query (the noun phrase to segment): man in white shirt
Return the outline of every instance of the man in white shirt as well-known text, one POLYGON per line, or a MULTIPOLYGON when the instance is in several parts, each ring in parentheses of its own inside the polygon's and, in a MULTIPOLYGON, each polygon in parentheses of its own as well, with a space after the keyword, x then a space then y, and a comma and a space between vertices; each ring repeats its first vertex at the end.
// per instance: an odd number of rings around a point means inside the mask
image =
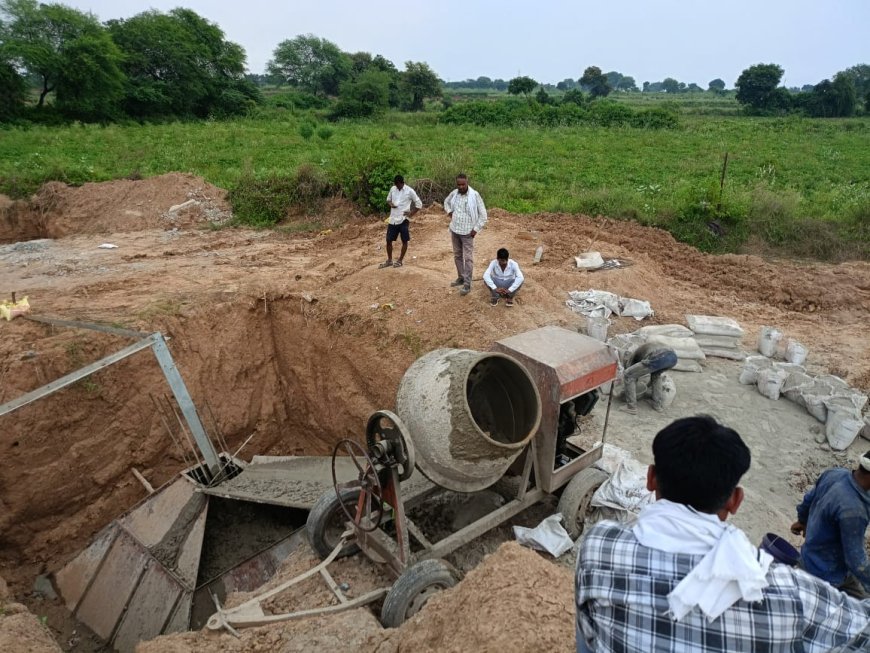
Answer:
POLYGON ((402 267, 404 257, 407 251, 407 246, 410 239, 409 226, 409 217, 422 207, 422 203, 414 189, 404 183, 403 175, 396 175, 394 179, 394 185, 390 190, 387 197, 387 204, 391 207, 386 236, 387 260, 379 265, 378 268, 397 267, 402 267), (402 245, 398 259, 393 262, 393 242, 401 235, 402 245))
POLYGON ((467 176, 461 173, 456 178, 457 188, 452 191, 444 201, 444 208, 451 220, 449 229, 451 236, 455 264, 458 276, 456 280, 450 284, 452 288, 461 286, 460 295, 467 295, 470 291, 470 287, 473 270, 473 239, 486 223, 487 219, 487 212, 480 194, 468 185, 467 176))
POLYGON ((501 298, 505 298, 506 307, 512 307, 514 303, 514 298, 524 281, 524 276, 517 263, 509 257, 509 251, 505 248, 500 248, 497 252, 497 258, 491 262, 484 274, 483 279, 491 294, 491 305, 496 306, 501 298))

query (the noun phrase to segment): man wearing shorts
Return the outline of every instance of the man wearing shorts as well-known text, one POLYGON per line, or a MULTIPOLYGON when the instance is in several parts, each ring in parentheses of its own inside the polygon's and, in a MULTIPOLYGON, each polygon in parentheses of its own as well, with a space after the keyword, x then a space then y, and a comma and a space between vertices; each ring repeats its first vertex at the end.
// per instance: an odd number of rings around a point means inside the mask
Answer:
POLYGON ((410 238, 409 225, 409 217, 422 207, 422 203, 414 189, 404 183, 403 175, 397 175, 394 179, 394 185, 390 190, 387 197, 387 204, 391 207, 386 236, 386 242, 387 260, 380 264, 378 268, 397 267, 402 267, 410 238), (401 236, 402 245, 398 259, 393 262, 393 242, 401 236))

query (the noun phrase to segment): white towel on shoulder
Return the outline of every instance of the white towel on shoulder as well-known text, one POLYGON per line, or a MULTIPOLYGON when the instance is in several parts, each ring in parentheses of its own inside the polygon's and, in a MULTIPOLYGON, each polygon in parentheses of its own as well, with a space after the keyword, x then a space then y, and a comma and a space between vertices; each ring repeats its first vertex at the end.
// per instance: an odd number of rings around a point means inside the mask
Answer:
POLYGON ((671 553, 681 553, 705 556, 696 566, 674 589, 668 596, 670 611, 675 620, 679 620, 697 606, 711 622, 738 600, 759 601, 763 599, 762 589, 769 585, 766 575, 773 558, 750 543, 743 531, 721 520, 715 515, 698 512, 687 506, 662 499, 643 508, 633 529, 633 533, 642 545, 671 553))

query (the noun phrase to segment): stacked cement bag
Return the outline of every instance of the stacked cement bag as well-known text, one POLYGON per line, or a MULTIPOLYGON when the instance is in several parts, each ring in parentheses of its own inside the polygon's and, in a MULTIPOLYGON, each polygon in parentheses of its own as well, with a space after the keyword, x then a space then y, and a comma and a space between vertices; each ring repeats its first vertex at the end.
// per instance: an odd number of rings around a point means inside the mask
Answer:
POLYGON ((806 361, 808 351, 806 347, 795 339, 785 337, 781 331, 773 327, 767 326, 763 326, 760 332, 757 345, 758 351, 765 356, 787 361, 791 363, 802 364, 806 361))
POLYGON ((780 395, 806 409, 808 413, 824 424, 827 440, 832 449, 842 450, 848 447, 870 422, 861 417, 869 398, 837 376, 831 375, 810 376, 802 365, 774 361, 763 355, 746 357, 739 379, 741 384, 756 385, 760 393, 772 400, 778 400, 780 395))
POLYGON ((744 332, 738 323, 730 318, 700 315, 686 315, 687 323, 694 336, 695 340, 705 355, 736 360, 742 360, 746 359, 746 354, 740 350, 740 345, 744 332))

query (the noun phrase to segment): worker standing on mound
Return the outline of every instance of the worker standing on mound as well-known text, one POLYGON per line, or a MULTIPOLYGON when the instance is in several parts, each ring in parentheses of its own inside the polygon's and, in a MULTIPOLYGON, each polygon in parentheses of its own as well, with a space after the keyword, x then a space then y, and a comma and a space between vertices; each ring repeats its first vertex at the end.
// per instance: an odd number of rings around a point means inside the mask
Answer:
POLYGON ((403 175, 396 175, 394 179, 394 185, 390 190, 387 197, 387 203, 390 208, 390 213, 386 235, 387 260, 380 264, 378 268, 397 267, 402 267, 410 238, 409 225, 409 218, 422 207, 422 203, 414 189, 404 183, 403 175), (393 262, 393 243, 400 235, 402 241, 401 250, 397 260, 393 262))
POLYGON ((486 208, 480 194, 468 185, 467 175, 460 173, 456 179, 457 188, 452 191, 444 201, 444 208, 451 220, 449 228, 458 278, 451 283, 451 287, 461 287, 460 295, 467 295, 470 291, 473 268, 473 260, 474 238, 483 228, 488 218, 486 208))

